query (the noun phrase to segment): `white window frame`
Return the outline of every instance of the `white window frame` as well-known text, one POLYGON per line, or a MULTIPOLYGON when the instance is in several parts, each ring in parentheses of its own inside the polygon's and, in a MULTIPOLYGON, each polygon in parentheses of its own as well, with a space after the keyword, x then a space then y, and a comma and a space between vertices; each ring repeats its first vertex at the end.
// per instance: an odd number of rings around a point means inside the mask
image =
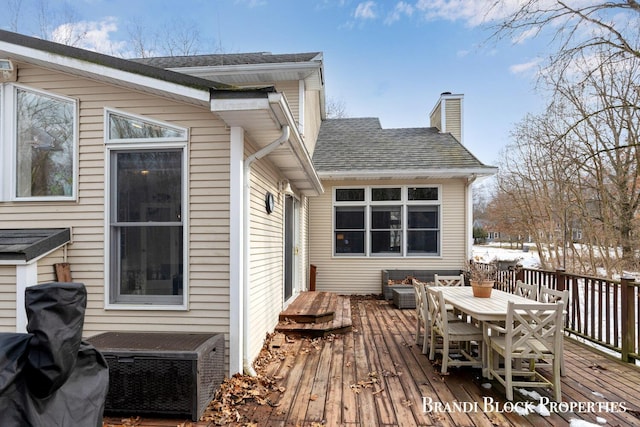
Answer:
POLYGON ((339 258, 359 257, 364 258, 440 258, 442 254, 442 234, 443 230, 442 217, 442 184, 415 184, 413 185, 359 185, 337 186, 332 188, 332 257, 339 258), (412 254, 408 253, 408 206, 438 206, 438 237, 437 241, 438 249, 437 253, 430 254, 422 253, 412 254), (402 222, 401 233, 401 250, 399 254, 391 253, 372 253, 371 246, 371 234, 372 230, 371 217, 371 206, 400 206, 402 222), (336 207, 345 207, 347 206, 364 207, 365 212, 364 245, 364 254, 336 253, 336 207), (382 188, 401 188, 401 200, 379 201, 373 201, 371 196, 372 190, 382 188), (438 192, 438 200, 408 200, 408 188, 436 188, 438 192), (336 201, 336 191, 346 189, 364 189, 364 201, 336 201))
POLYGON ((77 201, 78 182, 79 130, 79 101, 75 99, 39 89, 15 83, 0 84, 0 155, 2 156, 0 178, 0 201, 24 202, 45 201, 49 202, 70 201, 77 201), (17 106, 17 90, 27 91, 73 104, 74 113, 72 133, 73 137, 72 174, 73 178, 71 194, 67 196, 17 196, 17 181, 17 106))
POLYGON ((150 310, 183 311, 188 310, 189 280, 188 262, 189 258, 188 247, 188 197, 187 193, 189 172, 188 165, 189 152, 188 151, 189 129, 141 116, 105 107, 104 115, 105 171, 104 175, 105 201, 105 223, 104 227, 105 255, 105 309, 118 310, 150 310), (111 240, 112 230, 112 202, 115 189, 111 188, 111 178, 113 167, 111 161, 113 152, 136 151, 143 150, 182 150, 182 211, 183 266, 182 299, 181 304, 171 304, 155 301, 159 297, 147 296, 147 302, 141 303, 116 301, 119 295, 119 289, 117 281, 111 281, 112 267, 112 244, 111 240), (109 140, 109 114, 116 111, 118 115, 148 122, 186 132, 184 138, 150 138, 109 140))

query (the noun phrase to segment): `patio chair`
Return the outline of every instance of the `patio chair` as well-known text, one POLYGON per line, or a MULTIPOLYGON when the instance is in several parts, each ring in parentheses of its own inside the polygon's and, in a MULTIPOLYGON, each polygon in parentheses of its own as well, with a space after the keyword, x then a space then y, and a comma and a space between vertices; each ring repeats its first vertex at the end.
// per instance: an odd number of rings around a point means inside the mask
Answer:
POLYGON ((464 276, 463 274, 457 275, 442 275, 434 274, 434 286, 464 286, 465 282, 464 276))
POLYGON ((517 280, 514 292, 514 294, 520 296, 533 300, 538 300, 538 286, 535 284, 529 284, 522 281, 521 280, 517 280))
POLYGON ((415 294, 416 316, 416 327, 415 340, 417 345, 422 341, 424 347, 424 338, 427 334, 428 324, 427 325, 428 312, 424 295, 424 288, 426 284, 413 278, 412 281, 415 294), (421 335, 421 331, 424 327, 425 331, 424 335, 421 335))
POLYGON ((505 388, 507 400, 513 400, 513 387, 550 387, 553 391, 553 397, 557 402, 561 402, 560 360, 563 323, 563 310, 564 304, 560 302, 551 304, 517 304, 509 301, 505 327, 488 322, 487 326, 491 333, 489 340, 489 378, 496 378, 505 388), (534 361, 541 360, 551 360, 552 366, 552 376, 550 380, 537 371, 535 363, 529 363, 527 368, 515 368, 513 363, 518 360, 534 361), (494 362, 496 355, 502 356, 504 360, 503 368, 498 367, 494 362))
POLYGON ((449 314, 446 308, 443 293, 436 288, 438 287, 433 287, 426 291, 429 310, 431 332, 429 359, 434 361, 436 352, 442 354, 441 374, 447 374, 449 366, 463 366, 482 367, 482 360, 478 357, 474 357, 471 353, 471 342, 481 343, 483 339, 483 333, 482 329, 473 324, 461 321, 449 322, 449 314), (451 357, 452 343, 458 344, 456 350, 464 359, 455 359, 451 357), (441 349, 436 346, 438 338, 441 338, 442 342, 441 349), (464 343, 469 344, 466 349, 464 345, 460 345, 464 343))
MULTIPOLYGON (((442 275, 434 274, 434 286, 465 286, 465 280, 463 274, 457 275, 442 275)), ((453 309, 452 305, 447 304, 447 310, 451 312, 453 309)))
MULTIPOLYGON (((429 287, 426 283, 415 280, 413 281, 416 291, 416 311, 420 306, 420 311, 417 311, 418 322, 416 336, 416 344, 420 343, 419 339, 422 338, 422 353, 427 354, 429 350, 429 346, 431 335, 431 317, 429 311, 427 296, 427 290, 429 287), (424 334, 420 335, 420 331, 423 327, 425 331, 424 334)), ((448 322, 459 322, 463 320, 458 317, 452 312, 448 310, 447 315, 448 322)))
MULTIPOLYGON (((562 291, 550 288, 547 286, 541 286, 538 298, 539 301, 545 303, 556 303, 560 301, 564 303, 564 308, 568 307, 568 302, 569 290, 564 290, 562 291)), ((561 341, 561 349, 560 356, 561 354, 560 367, 560 375, 565 377, 565 370, 563 352, 564 354, 563 347, 564 338, 561 341)), ((540 363, 537 364, 540 366, 540 363)), ((564 327, 564 321, 563 324, 564 327)))

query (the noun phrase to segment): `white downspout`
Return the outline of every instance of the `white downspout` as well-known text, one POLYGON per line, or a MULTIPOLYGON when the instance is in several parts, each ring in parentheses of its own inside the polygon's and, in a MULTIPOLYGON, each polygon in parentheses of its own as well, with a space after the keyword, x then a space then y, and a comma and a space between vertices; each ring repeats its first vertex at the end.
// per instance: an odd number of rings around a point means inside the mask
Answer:
POLYGON ((282 126, 282 132, 280 137, 263 148, 249 156, 245 159, 243 180, 244 184, 243 193, 243 229, 244 233, 243 256, 243 338, 242 348, 244 373, 251 376, 257 375, 248 358, 249 340, 248 327, 249 329, 249 300, 250 278, 250 241, 251 237, 250 228, 250 202, 251 180, 251 167, 254 162, 266 156, 281 145, 289 140, 290 132, 289 125, 282 126))
POLYGON ((473 256, 473 246, 474 242, 473 233, 473 184, 476 180, 477 177, 474 175, 467 178, 466 183, 466 213, 467 222, 466 220, 465 240, 465 244, 466 260, 470 260, 473 256))

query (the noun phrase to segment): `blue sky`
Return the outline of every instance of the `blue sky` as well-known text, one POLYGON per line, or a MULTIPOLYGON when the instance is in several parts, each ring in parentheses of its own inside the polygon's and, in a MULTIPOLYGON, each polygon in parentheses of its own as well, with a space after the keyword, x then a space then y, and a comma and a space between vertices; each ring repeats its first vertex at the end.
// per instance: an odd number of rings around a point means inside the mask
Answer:
MULTIPOLYGON (((481 0, 184 0, 78 0, 71 2, 48 0, 46 4, 52 24, 64 21, 93 31, 85 47, 103 51, 107 45, 126 57, 129 29, 136 23, 152 32, 164 26, 171 28, 171 22, 176 20, 199 27, 201 47, 197 53, 231 53, 264 51, 279 53, 322 51, 324 55, 327 98, 343 103, 349 117, 379 117, 384 128, 429 126, 428 116, 441 92, 464 93, 464 144, 484 163, 495 165, 499 150, 509 142, 509 133, 525 114, 539 112, 545 101, 534 92, 536 65, 545 54, 545 45, 538 40, 488 42, 490 31, 480 23, 480 18, 491 19, 491 15, 485 16, 481 0)), ((15 4, 21 4, 17 32, 37 36, 37 0, 0 0, 7 10, 15 10, 15 4)), ((11 13, 0 16, 0 28, 12 30, 11 13)))

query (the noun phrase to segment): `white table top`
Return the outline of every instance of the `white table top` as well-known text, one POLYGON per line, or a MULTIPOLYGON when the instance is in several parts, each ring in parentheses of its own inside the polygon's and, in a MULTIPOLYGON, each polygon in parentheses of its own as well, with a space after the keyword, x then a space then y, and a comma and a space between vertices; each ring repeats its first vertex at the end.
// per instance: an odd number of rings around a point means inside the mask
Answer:
POLYGON ((442 291, 445 302, 465 313, 480 321, 495 321, 504 320, 507 314, 509 301, 520 304, 542 304, 537 301, 495 289, 493 289, 490 298, 484 298, 474 297, 470 286, 461 286, 459 287, 439 287, 427 288, 427 291, 442 291))

